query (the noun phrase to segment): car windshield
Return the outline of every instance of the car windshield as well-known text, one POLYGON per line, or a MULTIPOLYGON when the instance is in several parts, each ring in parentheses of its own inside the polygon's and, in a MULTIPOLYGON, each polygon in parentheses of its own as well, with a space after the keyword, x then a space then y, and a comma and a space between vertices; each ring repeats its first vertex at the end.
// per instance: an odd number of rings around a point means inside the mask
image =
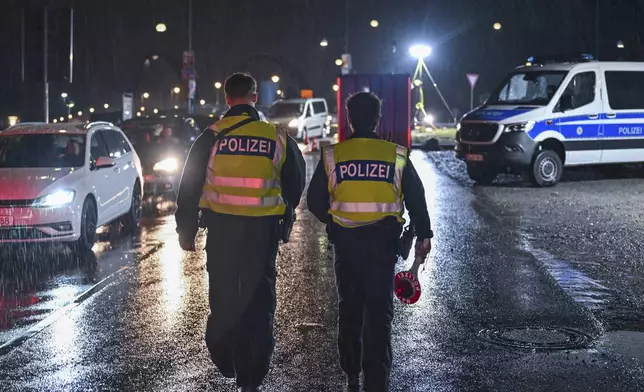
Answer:
POLYGON ((196 135, 191 131, 188 124, 177 122, 140 122, 135 121, 123 123, 122 129, 134 146, 143 146, 149 144, 154 144, 166 141, 178 141, 191 142, 196 135))
POLYGON ((288 117, 299 117, 303 113, 304 107, 304 103, 278 102, 271 107, 269 111, 269 118, 288 117))
POLYGON ((72 167, 83 167, 85 159, 85 135, 57 134, 25 134, 23 135, 12 135, 0 136, 0 168, 49 168, 72 167))
POLYGON ((535 105, 544 106, 548 104, 561 84, 568 71, 531 71, 510 74, 496 91, 490 97, 486 104, 508 104, 535 105))

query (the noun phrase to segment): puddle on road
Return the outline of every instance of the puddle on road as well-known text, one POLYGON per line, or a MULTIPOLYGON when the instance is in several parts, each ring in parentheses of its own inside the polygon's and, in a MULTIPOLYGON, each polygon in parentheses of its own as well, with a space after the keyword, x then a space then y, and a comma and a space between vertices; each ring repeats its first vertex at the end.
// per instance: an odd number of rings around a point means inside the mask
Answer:
POLYGON ((158 247, 159 243, 147 240, 140 241, 121 238, 114 242, 101 237, 102 241, 97 243, 93 251, 81 256, 73 254, 67 247, 55 245, 39 251, 28 251, 24 248, 16 250, 4 250, 10 253, 0 256, 5 262, 0 269, 0 346, 21 334, 35 324, 43 320, 54 312, 68 305, 79 296, 94 287, 98 282, 117 271, 122 267, 131 263, 137 256, 144 257, 146 253, 158 247))
POLYGON ((598 281, 589 277, 583 272, 574 268, 571 263, 562 260, 544 250, 534 248, 530 242, 528 236, 524 234, 522 241, 522 248, 529 253, 545 266, 552 277, 563 290, 567 294, 575 301, 599 317, 604 324, 607 330, 644 330, 644 314, 619 297, 616 292, 598 281))

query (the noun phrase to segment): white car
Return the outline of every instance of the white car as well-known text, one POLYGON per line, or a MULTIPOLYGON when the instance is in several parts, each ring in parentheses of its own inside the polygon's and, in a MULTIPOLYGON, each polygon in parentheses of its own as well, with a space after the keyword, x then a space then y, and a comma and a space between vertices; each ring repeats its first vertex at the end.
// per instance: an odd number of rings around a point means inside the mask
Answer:
POLYGON ((304 140, 315 137, 324 138, 329 134, 330 126, 328 107, 325 99, 321 98, 311 98, 307 99, 300 99, 278 100, 271 107, 268 114, 268 121, 280 127, 287 129, 290 136, 298 140, 304 140))
POLYGON ((0 244, 20 242, 64 242, 73 244, 78 252, 86 252, 92 248, 96 240, 97 227, 120 220, 127 229, 137 228, 140 220, 143 178, 140 160, 130 142, 120 129, 107 122, 96 122, 88 124, 51 124, 39 123, 19 124, 0 132, 0 244))

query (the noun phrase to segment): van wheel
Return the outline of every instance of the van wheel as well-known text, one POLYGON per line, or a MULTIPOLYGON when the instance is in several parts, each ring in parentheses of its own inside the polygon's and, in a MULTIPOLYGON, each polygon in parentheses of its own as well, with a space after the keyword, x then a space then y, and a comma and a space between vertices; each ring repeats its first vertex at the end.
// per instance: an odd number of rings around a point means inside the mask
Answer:
POLYGON ((563 171, 563 164, 560 157, 555 151, 549 150, 540 151, 535 158, 532 167, 531 180, 534 185, 538 187, 547 187, 556 185, 560 181, 563 171))
POLYGON ((92 249, 96 241, 97 235, 96 236, 97 224, 97 211, 95 202, 90 198, 85 200, 82 208, 81 217, 80 237, 75 244, 75 251, 79 254, 84 255, 92 249))
POLYGON ((497 176, 497 172, 491 168, 482 166, 471 165, 467 165, 467 171, 470 178, 478 184, 483 185, 490 185, 494 180, 497 176))

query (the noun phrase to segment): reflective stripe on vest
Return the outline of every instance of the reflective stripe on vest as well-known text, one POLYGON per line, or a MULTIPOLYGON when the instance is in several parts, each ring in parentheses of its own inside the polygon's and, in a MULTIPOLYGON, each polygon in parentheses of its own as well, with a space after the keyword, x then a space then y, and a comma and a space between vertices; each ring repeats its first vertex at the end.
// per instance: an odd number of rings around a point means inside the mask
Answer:
POLYGON ((204 195, 208 201, 222 204, 226 204, 238 206, 265 206, 267 207, 276 206, 283 202, 281 196, 267 197, 257 197, 239 196, 223 194, 212 191, 205 191, 204 195))
POLYGON ((272 189, 280 186, 279 181, 275 179, 267 180, 259 178, 230 177, 224 177, 216 176, 212 178, 210 176, 207 180, 207 183, 212 186, 232 187, 243 188, 272 189))
POLYGON ((343 202, 331 201, 331 210, 343 212, 368 213, 395 213, 402 210, 402 202, 390 203, 379 203, 357 202, 343 202))

